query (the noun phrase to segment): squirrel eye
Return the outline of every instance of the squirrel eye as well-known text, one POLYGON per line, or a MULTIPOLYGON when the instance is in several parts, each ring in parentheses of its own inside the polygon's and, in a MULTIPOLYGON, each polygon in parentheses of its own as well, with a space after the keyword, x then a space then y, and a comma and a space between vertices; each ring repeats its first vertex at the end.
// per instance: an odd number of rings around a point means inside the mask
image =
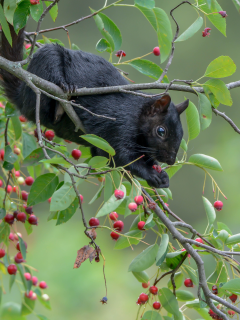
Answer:
POLYGON ((162 138, 164 138, 166 134, 166 129, 163 127, 161 126, 157 128, 157 134, 162 138))

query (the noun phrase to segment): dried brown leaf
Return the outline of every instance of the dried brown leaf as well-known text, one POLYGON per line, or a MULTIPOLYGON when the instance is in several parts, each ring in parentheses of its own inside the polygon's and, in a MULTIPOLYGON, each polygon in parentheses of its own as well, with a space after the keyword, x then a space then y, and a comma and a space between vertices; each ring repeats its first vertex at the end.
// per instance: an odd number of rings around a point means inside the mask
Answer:
POLYGON ((74 264, 74 268, 79 268, 83 262, 89 258, 90 262, 95 258, 96 254, 96 252, 94 248, 88 245, 86 246, 77 251, 77 256, 74 264))
POLYGON ((89 230, 88 229, 87 233, 90 239, 91 239, 95 240, 97 236, 96 230, 97 229, 93 228, 89 230))

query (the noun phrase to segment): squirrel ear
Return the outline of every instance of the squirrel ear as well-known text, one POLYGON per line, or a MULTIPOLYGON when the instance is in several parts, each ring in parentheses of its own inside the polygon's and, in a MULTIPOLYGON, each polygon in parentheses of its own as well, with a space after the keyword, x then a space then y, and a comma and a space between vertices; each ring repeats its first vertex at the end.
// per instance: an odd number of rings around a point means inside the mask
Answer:
POLYGON ((167 112, 167 110, 170 104, 171 100, 170 96, 169 95, 165 95, 163 96, 159 99, 154 102, 154 103, 151 107, 151 113, 153 116, 156 112, 160 112, 162 113, 167 112))
POLYGON ((189 99, 188 99, 183 102, 177 105, 176 106, 177 112, 178 110, 179 115, 184 111, 186 111, 184 110, 188 107, 189 103, 189 99))

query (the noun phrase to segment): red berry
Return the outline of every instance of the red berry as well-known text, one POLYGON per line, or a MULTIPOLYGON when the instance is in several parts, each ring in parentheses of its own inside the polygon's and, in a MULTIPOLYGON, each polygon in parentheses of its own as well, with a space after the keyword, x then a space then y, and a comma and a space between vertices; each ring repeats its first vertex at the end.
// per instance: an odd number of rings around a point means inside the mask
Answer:
POLYGON ((228 314, 231 316, 232 316, 236 313, 232 310, 228 310, 228 314))
POLYGON ((3 182, 0 178, 0 187, 4 186, 3 185, 3 182))
POLYGON ((139 221, 137 226, 139 230, 146 230, 144 229, 145 223, 144 221, 139 221))
POLYGON ((121 232, 123 230, 124 226, 124 225, 123 221, 119 220, 120 221, 115 221, 113 225, 114 229, 116 229, 116 230, 121 232))
POLYGON ((125 57, 126 55, 126 53, 122 50, 120 50, 116 52, 115 56, 120 57, 125 57))
POLYGON ((115 232, 113 230, 110 234, 110 237, 111 235, 112 239, 117 240, 120 236, 121 235, 115 232))
POLYGON ((7 187, 7 193, 11 193, 12 191, 12 187, 13 186, 9 185, 7 187))
POLYGON ((97 218, 93 217, 89 220, 89 225, 92 227, 99 226, 100 222, 97 218))
POLYGON ((34 183, 34 179, 30 176, 25 179, 25 183, 29 186, 30 186, 34 183))
POLYGON ((4 160, 4 156, 5 152, 4 149, 1 149, 0 152, 0 160, 4 161, 2 160, 4 160))
POLYGON ((155 56, 159 56, 160 54, 160 48, 158 47, 154 47, 153 52, 153 53, 155 56))
POLYGON ((184 284, 186 287, 193 287, 193 283, 191 279, 189 278, 187 279, 185 279, 184 284))
POLYGON ((23 222, 21 223, 25 223, 26 219, 27 219, 27 215, 23 212, 19 212, 17 215, 17 220, 23 222))
POLYGON ((27 119, 22 115, 20 115, 19 118, 20 122, 27 122, 27 119))
POLYGON ((35 215, 31 214, 28 219, 29 224, 34 225, 38 225, 37 217, 35 215))
MULTIPOLYGON (((183 252, 187 250, 184 248, 182 248, 181 251, 183 251, 183 252)), ((188 255, 189 259, 191 256, 189 253, 188 255)))
POLYGON ((39 4, 39 0, 30 0, 30 2, 32 5, 36 5, 39 4))
POLYGON ((18 171, 14 171, 15 178, 16 177, 20 177, 20 172, 18 171))
POLYGON ((42 289, 46 289, 48 287, 45 281, 42 281, 39 283, 39 287, 42 289))
POLYGON ((221 201, 215 201, 214 203, 214 207, 217 211, 221 211, 223 206, 223 202, 221 201))
POLYGON ((18 189, 19 190, 17 186, 14 186, 12 190, 13 192, 18 193, 18 189))
POLYGON ((4 249, 0 249, 0 258, 4 257, 5 255, 5 250, 4 249))
POLYGON ((36 286, 38 282, 38 278, 35 276, 33 276, 32 279, 32 283, 35 287, 36 286))
POLYGON ((130 203, 129 203, 128 207, 130 211, 135 212, 137 209, 137 204, 134 202, 130 203))
POLYGON ((212 291, 214 294, 218 294, 218 289, 216 285, 213 285, 212 287, 212 291))
POLYGON ((69 140, 65 140, 65 142, 70 143, 71 143, 73 142, 69 140))
POLYGON ((49 203, 51 203, 51 196, 48 200, 49 203))
POLYGON ((140 194, 138 197, 137 195, 134 199, 134 200, 137 205, 141 205, 143 202, 143 198, 140 194))
POLYGON ((15 275, 17 271, 17 268, 15 264, 10 264, 7 268, 9 274, 11 275, 15 275))
MULTIPOLYGON (((38 136, 37 127, 34 131, 34 135, 38 141, 38 136)), ((42 136, 43 134, 42 133, 42 129, 41 132, 42 136)))
POLYGON ((157 165, 154 165, 151 167, 159 173, 161 173, 162 170, 161 166, 157 165))
POLYGON ((5 218, 4 216, 4 221, 9 224, 12 225, 14 222, 14 216, 11 214, 6 214, 5 218))
POLYGON ((217 314, 210 309, 208 313, 209 313, 210 316, 214 319, 218 319, 218 318, 217 314))
POLYGON ((121 190, 116 189, 114 192, 115 197, 118 199, 118 200, 123 198, 124 196, 124 192, 121 190))
POLYGON ((83 203, 83 199, 84 199, 82 195, 80 193, 79 195, 81 203, 83 203))
POLYGON ((71 155, 72 153, 72 157, 76 160, 77 160, 81 157, 81 153, 82 154, 80 150, 76 149, 73 149, 71 155))
POLYGON ((150 292, 151 293, 155 295, 158 293, 158 288, 155 286, 151 286, 149 290, 150 292))
POLYGON ((139 300, 143 303, 147 302, 149 298, 147 294, 143 293, 141 293, 139 297, 139 300))
POLYGON ((26 293, 25 292, 25 296, 30 299, 32 298, 33 292, 31 289, 28 294, 26 293))
POLYGON ((51 141, 54 139, 55 133, 51 130, 47 130, 45 133, 46 140, 47 138, 50 142, 51 141))
POLYGON ((111 212, 109 216, 111 220, 116 221, 118 217, 118 214, 115 212, 111 212))
MULTIPOLYGON (((20 251, 20 246, 19 242, 17 242, 16 247, 17 250, 20 251)), ((27 250, 27 244, 24 240, 24 243, 27 250)))
MULTIPOLYGON (((200 243, 204 244, 203 240, 201 238, 197 238, 194 240, 200 243)), ((200 247, 198 245, 195 246, 200 247)))
POLYGON ((25 47, 26 50, 31 47, 31 44, 26 44, 25 47))
POLYGON ((226 11, 219 11, 218 13, 224 18, 226 18, 228 15, 227 16, 226 11))
POLYGON ((32 277, 30 273, 24 273, 25 279, 28 281, 30 281, 32 277))
POLYGON ((150 281, 147 282, 149 283, 142 283, 142 287, 144 288, 148 288, 150 285, 150 281))
POLYGON ((235 303, 237 299, 238 296, 236 294, 232 294, 229 298, 233 303, 235 303))
POLYGON ((18 252, 14 258, 16 264, 17 262, 17 264, 20 263, 24 262, 24 260, 21 252, 18 252))
POLYGON ((210 35, 210 32, 208 32, 212 29, 210 28, 205 28, 203 32, 202 30, 202 36, 205 37, 210 35))
POLYGON ((13 233, 10 233, 9 236, 9 240, 14 241, 14 237, 13 233))
POLYGON ((23 190, 21 193, 22 200, 27 201, 28 197, 28 193, 27 192, 23 190))
POLYGON ((157 310, 159 310, 161 306, 160 302, 157 301, 153 303, 153 308, 157 310))

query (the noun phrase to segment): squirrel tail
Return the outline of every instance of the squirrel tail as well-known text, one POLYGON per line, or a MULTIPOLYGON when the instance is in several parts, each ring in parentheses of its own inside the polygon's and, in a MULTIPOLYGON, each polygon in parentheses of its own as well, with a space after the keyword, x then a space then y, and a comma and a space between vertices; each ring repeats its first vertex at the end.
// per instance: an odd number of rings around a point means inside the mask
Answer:
MULTIPOLYGON (((2 33, 1 49, 0 52, 1 56, 11 61, 21 61, 23 58, 24 33, 24 29, 21 29, 17 35, 13 27, 10 23, 9 26, 12 38, 12 47, 9 43, 3 32, 2 33)), ((14 104, 18 106, 19 102, 21 87, 20 89, 21 80, 8 72, 2 69, 0 69, 1 86, 3 87, 5 94, 10 101, 14 104)))

